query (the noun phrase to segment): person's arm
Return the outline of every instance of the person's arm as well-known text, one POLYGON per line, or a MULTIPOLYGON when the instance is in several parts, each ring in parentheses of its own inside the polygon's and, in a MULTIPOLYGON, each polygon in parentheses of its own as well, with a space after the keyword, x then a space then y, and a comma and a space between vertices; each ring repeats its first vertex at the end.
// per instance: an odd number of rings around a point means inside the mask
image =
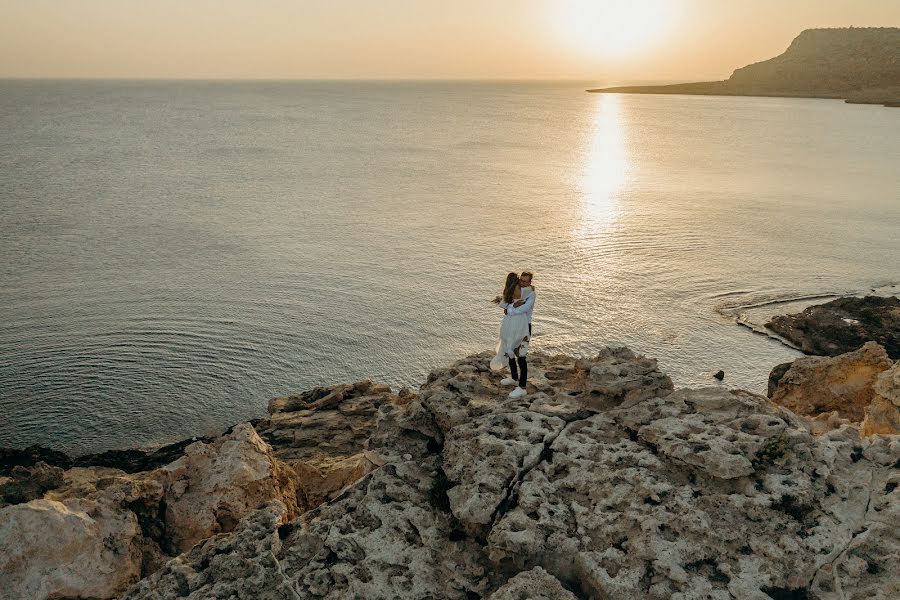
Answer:
POLYGON ((525 313, 531 310, 533 307, 536 295, 536 291, 533 291, 532 293, 525 301, 521 306, 517 306, 513 305, 507 310, 507 314, 515 315, 525 313))

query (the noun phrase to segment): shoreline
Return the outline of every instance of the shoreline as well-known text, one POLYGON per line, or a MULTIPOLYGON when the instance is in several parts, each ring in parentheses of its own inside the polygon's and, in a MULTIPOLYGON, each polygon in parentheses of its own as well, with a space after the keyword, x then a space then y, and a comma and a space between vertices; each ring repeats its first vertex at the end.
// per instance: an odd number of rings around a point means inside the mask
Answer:
MULTIPOLYGON (((161 460, 177 447, 183 448, 193 442, 206 441, 224 435, 231 431, 238 423, 231 423, 218 431, 204 430, 180 439, 117 447, 81 453, 74 453, 55 446, 38 443, 16 446, 0 446, 0 470, 5 456, 15 453, 24 456, 30 452, 47 457, 44 461, 55 466, 66 468, 72 467, 113 466, 117 468, 131 464, 148 464, 141 461, 151 462, 161 460)), ((715 308, 714 312, 756 335, 767 338, 798 353, 798 357, 804 355, 803 350, 789 340, 766 328, 763 323, 758 323, 745 317, 744 310, 798 304, 797 310, 821 304, 813 301, 858 297, 868 293, 860 289, 854 291, 791 296, 748 303, 715 308)), ((879 295, 900 297, 900 292, 895 291, 900 285, 892 282, 865 289, 877 291, 879 295)), ((267 414, 263 412, 245 421, 255 425, 266 418, 267 414)), ((749 393, 765 393, 764 388, 753 390, 737 387, 749 393)), ((678 387, 684 389, 696 389, 700 385, 678 387)), ((339 383, 322 383, 323 387, 339 383)), ((782 312, 772 313, 766 320, 782 312)), ((709 385, 714 385, 716 381, 710 380, 709 385)))
POLYGON ((471 598, 510 600, 504 591, 517 580, 533 577, 561 592, 552 598, 642 597, 645 577, 610 578, 607 569, 652 575, 661 597, 727 584, 736 596, 755 597, 769 590, 832 590, 838 577, 844 589, 862 595, 898 581, 889 564, 893 537, 877 507, 896 507, 897 431, 865 429, 870 407, 898 398, 888 375, 900 381, 900 369, 875 343, 862 351, 825 361, 800 359, 780 373, 773 398, 717 386, 677 389, 655 361, 623 348, 605 348, 594 357, 530 354, 528 395, 514 400, 489 366, 490 352, 469 356, 433 371, 416 393, 364 381, 308 390, 297 395, 272 398, 265 421, 237 424, 224 434, 175 448, 167 457, 126 470, 109 465, 62 468, 39 462, 1 477, 0 550, 0 571, 14 598, 85 597, 126 600, 158 600, 177 596, 471 598), (853 414, 804 411, 803 400, 821 397, 823 375, 838 383, 853 378, 852 365, 878 366, 868 377, 888 384, 867 407, 868 396, 837 397, 853 414), (865 557, 875 566, 848 580, 841 575, 858 560, 833 539, 853 540, 864 526, 865 557), (836 574, 821 572, 822 547, 835 548, 836 574))
MULTIPOLYGON (((760 91, 746 92, 726 90, 707 91, 697 90, 662 90, 671 86, 622 86, 624 87, 596 88, 586 89, 586 93, 612 94, 699 96, 736 97, 813 99, 843 101, 845 104, 879 106, 890 108, 900 107, 900 101, 890 100, 857 100, 850 98, 854 92, 843 94, 823 94, 799 92, 795 93, 785 92, 766 92, 760 91)), ((694 85, 692 84, 672 84, 672 87, 682 85, 694 85)))

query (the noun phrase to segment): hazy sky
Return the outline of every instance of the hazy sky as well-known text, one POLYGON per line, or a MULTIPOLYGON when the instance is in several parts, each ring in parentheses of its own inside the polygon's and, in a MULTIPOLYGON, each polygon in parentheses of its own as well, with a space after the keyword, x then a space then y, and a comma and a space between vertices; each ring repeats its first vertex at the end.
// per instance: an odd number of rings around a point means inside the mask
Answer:
POLYGON ((734 68, 780 54, 802 29, 814 27, 863 26, 900 26, 900 0, 161 0, 0 0, 0 77, 251 78, 576 78, 605 82, 658 79, 715 79, 727 77, 734 68))

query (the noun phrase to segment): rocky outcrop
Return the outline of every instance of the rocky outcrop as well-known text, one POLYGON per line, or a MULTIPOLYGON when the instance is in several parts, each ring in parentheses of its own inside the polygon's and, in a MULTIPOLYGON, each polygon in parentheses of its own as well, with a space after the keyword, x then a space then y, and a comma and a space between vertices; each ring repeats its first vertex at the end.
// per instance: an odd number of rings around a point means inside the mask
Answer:
POLYGON ((865 411, 865 417, 861 425, 862 434, 866 436, 877 434, 900 434, 900 360, 892 368, 880 374, 874 384, 873 389, 876 395, 865 411))
MULTIPOLYGON (((243 518, 154 569, 141 564, 142 579, 120 596, 125 599, 212 598, 433 598, 543 598, 555 600, 621 598, 891 598, 900 593, 900 580, 892 566, 900 552, 900 490, 900 437, 879 435, 863 439, 856 428, 840 421, 820 435, 811 435, 806 420, 758 395, 718 387, 676 391, 654 361, 620 348, 606 349, 590 360, 530 353, 528 395, 512 400, 489 368, 490 354, 475 355, 433 372, 417 394, 396 394, 366 381, 273 400, 270 419, 256 426, 271 447, 255 440, 248 426, 235 428, 231 439, 272 455, 272 461, 314 465, 319 472, 351 456, 370 461, 360 479, 321 492, 322 501, 294 518, 285 486, 246 512, 243 518)), ((24 510, 38 502, 83 500, 132 509, 138 527, 137 544, 158 526, 169 537, 167 511, 139 508, 171 493, 171 471, 188 475, 191 469, 185 466, 135 474, 99 467, 68 469, 64 483, 40 499, 0 510, 24 510)), ((219 473, 214 456, 242 456, 218 440, 185 449, 184 462, 219 473)), ((197 480, 195 489, 220 494, 209 478, 197 480)), ((49 577, 45 562, 37 560, 32 580, 49 577)), ((303 481, 294 488, 298 500, 312 497, 303 481)), ((196 497, 189 503, 200 511, 214 510, 196 497)), ((877 389, 895 390, 894 373, 877 389)))
POLYGON ((164 485, 165 521, 173 549, 178 553, 189 550, 196 543, 217 533, 231 531, 243 517, 258 506, 272 499, 280 500, 285 506, 288 519, 299 515, 297 503, 297 476, 292 470, 272 456, 271 449, 257 434, 252 426, 246 423, 237 426, 231 433, 208 444, 198 442, 187 447, 183 457, 153 473, 164 485))
POLYGON ((900 363, 895 364, 878 344, 870 341, 858 350, 835 357, 804 357, 776 367, 770 377, 770 396, 772 401, 788 408, 797 414, 811 418, 807 423, 813 432, 822 433, 845 423, 851 423, 861 427, 862 436, 867 436, 879 433, 890 434, 900 433, 900 374, 900 363))
POLYGON ((843 98, 892 105, 900 101, 897 85, 900 76, 900 28, 891 27, 875 28, 804 29, 792 42, 784 53, 771 59, 736 69, 728 80, 655 86, 636 86, 593 89, 588 92, 623 93, 780 96, 843 98))
POLYGON ((797 314, 777 316, 765 326, 793 344, 806 354, 826 356, 835 356, 856 350, 869 341, 873 341, 884 347, 892 359, 900 359, 900 298, 870 296, 862 298, 842 298, 820 305, 812 306, 797 314))
POLYGON ((40 499, 0 509, 0 578, 3 582, 3 597, 13 599, 68 598, 113 598, 141 577, 141 531, 135 514, 106 503, 83 499, 72 499, 65 502, 40 499))
POLYGON ((489 355, 472 357, 435 372, 409 404, 382 403, 364 450, 382 465, 332 499, 287 524, 263 511, 247 521, 252 537, 243 529, 213 538, 132 589, 126 598, 162 598, 176 589, 180 595, 279 598, 460 598, 481 597, 614 598, 831 598, 839 589, 845 597, 889 598, 900 590, 900 582, 889 565, 900 548, 897 531, 900 444, 890 436, 861 440, 855 428, 843 426, 816 438, 799 418, 759 396, 716 388, 676 391, 653 363, 624 350, 609 350, 588 361, 534 354, 529 361, 533 377, 526 396, 512 401, 488 367, 489 355), (252 574, 254 597, 239 578, 244 571, 252 574))
POLYGON ((345 384, 311 390, 298 395, 274 398, 269 404, 269 418, 256 424, 259 435, 271 445, 274 456, 288 465, 298 474, 298 505, 303 512, 333 498, 348 485, 355 482, 378 466, 378 458, 366 451, 366 444, 376 427, 376 417, 380 407, 386 404, 403 406, 416 396, 403 389, 400 395, 393 393, 388 385, 362 381, 354 384, 345 384))
POLYGON ((28 467, 18 466, 13 467, 9 477, 0 478, 0 507, 10 504, 17 504, 40 498, 48 491, 59 487, 64 482, 63 469, 48 465, 42 461, 28 467))
POLYGON ((185 447, 183 457, 162 468, 133 474, 107 467, 72 467, 44 494, 44 498, 0 508, 0 577, 12 587, 11 598, 53 598, 60 597, 109 598, 119 595, 129 585, 160 568, 166 561, 212 535, 229 532, 260 505, 274 499, 282 502, 286 518, 294 518, 299 512, 296 499, 297 475, 272 455, 271 448, 260 439, 251 425, 243 423, 210 443, 196 442, 185 447))
POLYGON ((891 368, 893 363, 883 348, 871 341, 858 350, 835 357, 803 357, 793 361, 777 382, 770 396, 773 402, 786 407, 800 415, 813 416, 835 410, 841 417, 857 423, 862 421, 866 409, 876 394, 873 387, 877 377, 883 372, 891 368))

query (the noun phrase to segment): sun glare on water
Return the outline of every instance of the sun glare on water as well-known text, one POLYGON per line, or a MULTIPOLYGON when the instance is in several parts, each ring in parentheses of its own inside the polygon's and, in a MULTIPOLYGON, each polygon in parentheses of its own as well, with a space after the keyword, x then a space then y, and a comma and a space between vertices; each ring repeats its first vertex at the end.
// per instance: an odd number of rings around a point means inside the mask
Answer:
POLYGON ((636 54, 651 47, 666 30, 672 19, 673 0, 560 0, 554 4, 560 34, 580 52, 597 57, 626 56, 636 54))

